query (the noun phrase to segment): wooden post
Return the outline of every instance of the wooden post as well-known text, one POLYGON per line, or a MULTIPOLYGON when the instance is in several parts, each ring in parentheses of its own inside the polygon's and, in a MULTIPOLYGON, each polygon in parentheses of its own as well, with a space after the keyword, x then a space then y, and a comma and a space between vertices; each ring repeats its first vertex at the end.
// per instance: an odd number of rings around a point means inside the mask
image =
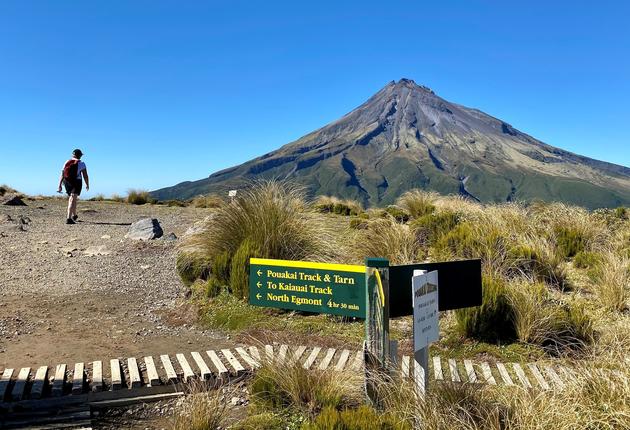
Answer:
POLYGON ((378 388, 375 384, 376 381, 387 377, 390 360, 389 315, 389 261, 381 258, 366 258, 366 320, 365 324, 366 332, 366 339, 364 344, 365 372, 365 387, 368 398, 375 407, 381 407, 378 397, 378 388))

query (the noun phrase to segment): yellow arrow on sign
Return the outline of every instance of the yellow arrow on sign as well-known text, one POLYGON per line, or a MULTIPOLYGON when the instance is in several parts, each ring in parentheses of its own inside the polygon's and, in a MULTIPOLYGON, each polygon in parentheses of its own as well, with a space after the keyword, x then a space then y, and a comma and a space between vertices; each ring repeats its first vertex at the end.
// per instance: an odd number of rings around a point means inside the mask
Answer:
POLYGON ((259 292, 256 296, 258 300, 260 300, 261 296, 259 292))
POLYGON ((262 284, 261 282, 257 282, 257 284, 256 284, 258 288, 261 288, 262 284))
POLYGON ((263 271, 259 270, 257 272, 258 276, 261 276, 262 272, 263 271))

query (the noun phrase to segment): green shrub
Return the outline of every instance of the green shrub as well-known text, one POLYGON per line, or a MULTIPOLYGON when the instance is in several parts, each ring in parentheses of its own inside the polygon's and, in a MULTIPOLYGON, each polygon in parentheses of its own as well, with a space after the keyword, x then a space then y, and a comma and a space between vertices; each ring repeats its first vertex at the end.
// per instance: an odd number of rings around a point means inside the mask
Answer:
POLYGON ((138 205, 148 204, 154 204, 158 201, 152 197, 148 191, 142 190, 138 190, 130 189, 126 199, 127 203, 138 205))
POLYGON ((435 245, 435 243, 445 235, 455 228, 459 223, 460 219, 456 213, 449 211, 442 211, 444 212, 432 213, 421 216, 415 219, 410 225, 415 232, 421 242, 430 246, 435 245))
POLYGON ((342 200, 335 197, 327 196, 319 196, 313 205, 316 211, 323 213, 333 213, 345 216, 355 216, 363 212, 361 204, 353 200, 342 200))
POLYGON ((191 200, 190 205, 196 208, 217 208, 222 206, 226 203, 220 196, 213 194, 209 194, 211 195, 199 196, 195 197, 191 200))
POLYGON ((264 412, 259 414, 251 415, 230 427, 231 430, 284 430, 286 427, 284 420, 279 416, 273 413, 268 412, 264 412))
POLYGON ((630 215, 627 207, 619 207, 614 210, 614 213, 615 217, 624 220, 628 220, 630 217, 630 215))
POLYGON ((484 274, 482 280, 482 306, 476 307, 459 309, 455 311, 456 319, 458 327, 465 336, 490 343, 498 343, 511 342, 517 338, 514 310, 505 281, 498 277, 484 274))
POLYGON ((586 269, 595 267, 601 262, 601 258, 599 254, 592 252, 585 251, 581 251, 576 254, 574 258, 573 263, 576 268, 581 268, 586 269))
POLYGON ((539 239, 528 243, 517 243, 509 248, 507 254, 507 275, 518 276, 523 275, 528 278, 539 282, 543 282, 564 291, 570 289, 566 273, 563 266, 564 258, 558 254, 557 250, 544 240, 539 239))
POLYGON ((355 409, 347 409, 340 411, 330 407, 324 408, 320 414, 310 423, 304 425, 302 430, 408 430, 412 428, 408 423, 396 420, 392 415, 385 413, 380 413, 371 407, 363 405, 355 409))
POLYGON ((230 290, 237 298, 248 299, 249 297, 249 264, 250 258, 259 256, 262 250, 255 244, 251 238, 246 238, 241 244, 231 258, 229 275, 230 281, 230 290))
POLYGON ((427 192, 416 189, 414 189, 403 194, 397 201, 397 206, 402 208, 414 218, 419 218, 431 214, 435 211, 435 205, 433 204, 438 195, 432 192, 427 192))
POLYGON ((398 207, 394 206, 388 206, 385 210, 383 216, 392 216, 396 221, 401 223, 405 223, 410 219, 410 215, 404 210, 398 207))
POLYGON ((179 275, 185 285, 189 286, 198 279, 206 280, 211 272, 212 260, 197 252, 180 252, 177 257, 176 268, 179 275))
POLYGON ((585 239, 581 232, 575 229, 564 227, 557 227, 555 231, 557 247, 561 255, 566 258, 574 257, 579 252, 584 251, 585 247, 585 239))
POLYGON ((569 351, 580 351, 594 342, 596 335, 593 322, 583 305, 575 303, 571 303, 556 307, 552 322, 551 329, 547 338, 542 344, 550 353, 563 354, 569 351))

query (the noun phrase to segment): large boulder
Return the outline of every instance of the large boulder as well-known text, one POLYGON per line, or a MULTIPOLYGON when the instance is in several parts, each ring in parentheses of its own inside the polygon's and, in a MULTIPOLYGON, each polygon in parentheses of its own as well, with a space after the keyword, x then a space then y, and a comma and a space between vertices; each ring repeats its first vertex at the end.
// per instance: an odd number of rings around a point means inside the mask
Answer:
POLYGON ((163 231, 158 220, 150 218, 146 218, 140 220, 133 223, 125 237, 136 240, 151 240, 159 238, 163 235, 163 231))

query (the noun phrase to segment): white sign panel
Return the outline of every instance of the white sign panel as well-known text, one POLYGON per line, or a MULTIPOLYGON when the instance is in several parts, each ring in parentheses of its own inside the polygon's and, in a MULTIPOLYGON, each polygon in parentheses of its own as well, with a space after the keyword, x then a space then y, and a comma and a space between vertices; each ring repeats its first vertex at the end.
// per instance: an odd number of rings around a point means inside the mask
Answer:
POLYGON ((237 190, 229 190, 228 195, 230 197, 235 197, 237 194, 237 190))
POLYGON ((431 343, 439 340, 438 287, 438 271, 432 271, 432 272, 415 275, 412 277, 413 305, 413 314, 414 322, 413 326, 414 338, 414 352, 425 348, 431 343))

